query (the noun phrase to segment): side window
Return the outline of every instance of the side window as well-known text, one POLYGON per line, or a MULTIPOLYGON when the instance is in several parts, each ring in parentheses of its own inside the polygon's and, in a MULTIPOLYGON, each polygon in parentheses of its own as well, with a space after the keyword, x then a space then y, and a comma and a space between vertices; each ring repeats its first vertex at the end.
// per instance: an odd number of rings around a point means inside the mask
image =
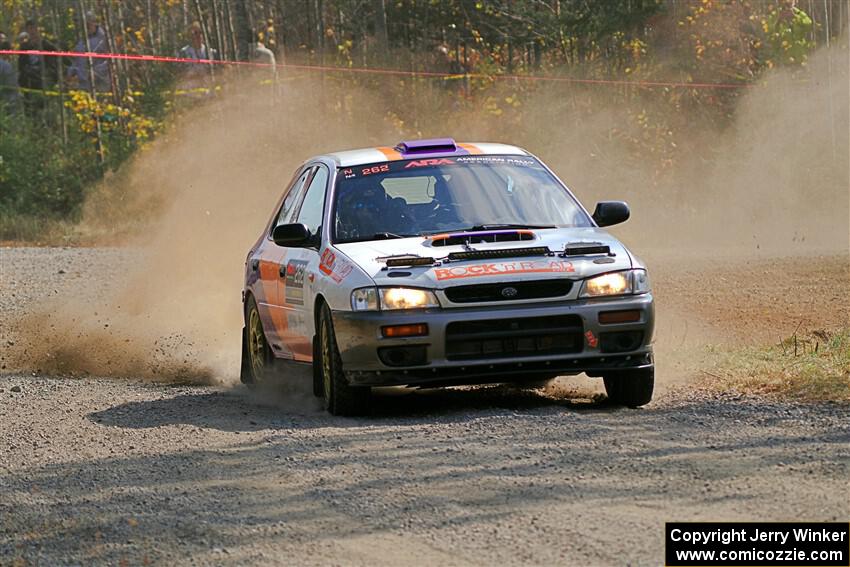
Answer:
POLYGON ((304 185, 314 168, 310 167, 303 172, 293 184, 285 197, 275 225, 275 226, 289 223, 294 213, 296 203, 298 203, 303 192, 304 185))
POLYGON ((400 197, 404 199, 405 203, 409 205, 430 203, 434 199, 437 180, 434 176, 420 177, 406 177, 385 178, 381 183, 390 198, 396 198, 400 197))
POLYGON ((319 166, 308 188, 297 216, 297 222, 302 223, 308 227, 312 234, 318 234, 321 228, 327 183, 329 175, 327 168, 323 166, 319 166))

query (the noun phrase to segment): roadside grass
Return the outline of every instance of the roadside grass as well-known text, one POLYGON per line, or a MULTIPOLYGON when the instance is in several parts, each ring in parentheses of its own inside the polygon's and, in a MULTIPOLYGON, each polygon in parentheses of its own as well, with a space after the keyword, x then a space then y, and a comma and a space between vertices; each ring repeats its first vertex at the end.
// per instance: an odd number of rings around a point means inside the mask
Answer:
POLYGON ((80 244, 80 237, 77 223, 69 221, 28 215, 0 215, 0 242, 40 246, 68 246, 80 244))
POLYGON ((796 334, 776 344, 765 347, 754 347, 730 351, 713 349, 715 367, 704 371, 711 388, 749 394, 759 394, 799 401, 820 402, 829 401, 850 402, 850 326, 830 331, 821 330, 801 335, 796 334))

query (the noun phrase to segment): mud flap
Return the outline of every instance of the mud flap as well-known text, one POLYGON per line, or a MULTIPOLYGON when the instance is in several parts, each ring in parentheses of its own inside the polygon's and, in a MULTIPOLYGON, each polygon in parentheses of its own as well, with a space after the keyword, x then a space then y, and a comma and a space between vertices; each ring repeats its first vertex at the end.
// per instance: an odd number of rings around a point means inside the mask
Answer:
POLYGON ((243 327, 241 335, 242 335, 240 374, 240 381, 245 384, 253 383, 253 378, 251 373, 247 347, 247 331, 245 327, 243 327))
POLYGON ((320 398, 324 397, 324 387, 321 372, 321 354, 319 346, 319 339, 318 334, 313 336, 313 348, 312 376, 313 384, 313 390, 314 396, 320 398))

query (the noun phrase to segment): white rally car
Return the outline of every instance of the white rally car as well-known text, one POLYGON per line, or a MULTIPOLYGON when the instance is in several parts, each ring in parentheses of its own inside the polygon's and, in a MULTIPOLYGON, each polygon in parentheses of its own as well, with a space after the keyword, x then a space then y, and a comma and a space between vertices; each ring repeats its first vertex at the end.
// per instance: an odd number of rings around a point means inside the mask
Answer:
POLYGON ((371 386, 431 387, 493 383, 539 383, 557 376, 582 373, 603 378, 610 401, 634 407, 651 401, 655 372, 651 346, 655 313, 645 265, 602 227, 626 221, 630 211, 624 202, 600 202, 591 216, 558 178, 533 155, 515 146, 487 143, 465 144, 448 139, 405 141, 396 146, 337 152, 309 159, 297 170, 247 257, 245 269, 242 381, 250 384, 308 374, 330 413, 351 415, 367 411, 371 386))

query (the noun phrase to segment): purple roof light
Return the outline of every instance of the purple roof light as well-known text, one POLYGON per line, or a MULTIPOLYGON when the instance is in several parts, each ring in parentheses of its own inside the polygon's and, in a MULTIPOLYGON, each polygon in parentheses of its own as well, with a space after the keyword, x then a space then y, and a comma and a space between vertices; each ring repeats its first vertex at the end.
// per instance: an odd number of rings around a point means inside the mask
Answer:
POLYGON ((458 151, 455 141, 450 138, 439 138, 437 139, 432 139, 405 141, 399 142, 396 149, 404 154, 414 154, 453 153, 458 151))

